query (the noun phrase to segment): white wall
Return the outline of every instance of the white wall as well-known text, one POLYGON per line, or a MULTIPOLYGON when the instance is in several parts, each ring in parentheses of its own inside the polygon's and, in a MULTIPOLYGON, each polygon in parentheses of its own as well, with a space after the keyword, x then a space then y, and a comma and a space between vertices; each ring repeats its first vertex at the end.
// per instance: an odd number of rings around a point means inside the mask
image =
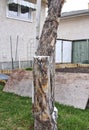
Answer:
POLYGON ((56 63, 61 63, 61 58, 62 60, 61 55, 61 50, 62 52, 61 47, 62 41, 61 40, 57 40, 55 50, 56 55, 55 53, 55 59, 56 63))
MULTIPOLYGON (((12 39, 12 45, 13 57, 15 61, 16 44, 17 40, 17 36, 19 37, 18 40, 18 57, 17 61, 20 57, 20 60, 24 61, 29 60, 31 60, 33 52, 34 52, 34 48, 32 44, 37 43, 35 43, 36 33, 36 11, 33 12, 33 18, 32 22, 25 21, 21 20, 13 19, 6 16, 6 0, 0 0, 0 61, 11 61, 11 54, 10 39, 10 35, 12 39), (32 47, 32 51, 31 49, 30 47, 32 47), (31 53, 31 58, 30 56, 31 53), (28 53, 30 54, 27 54, 28 53)), ((43 4, 42 3, 41 19, 41 27, 42 27, 45 17, 44 18, 45 14, 45 6, 47 5, 43 4)))
POLYGON ((86 16, 80 16, 69 18, 65 18, 60 20, 58 32, 58 39, 62 39, 73 40, 85 39, 89 39, 89 14, 86 16))
POLYGON ((71 63, 72 47, 72 42, 71 41, 67 41, 57 40, 56 45, 56 55, 55 59, 56 63, 71 63))

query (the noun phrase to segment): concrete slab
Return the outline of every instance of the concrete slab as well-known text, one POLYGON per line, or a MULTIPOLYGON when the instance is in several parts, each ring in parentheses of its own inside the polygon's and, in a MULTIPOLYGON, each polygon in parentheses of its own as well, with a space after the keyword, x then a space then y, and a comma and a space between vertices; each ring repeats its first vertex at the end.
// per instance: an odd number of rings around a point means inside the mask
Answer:
POLYGON ((14 70, 10 76, 10 77, 7 82, 3 90, 3 91, 7 92, 11 92, 22 96, 32 97, 32 73, 30 71, 22 70, 14 70))
MULTIPOLYGON (((89 74, 79 73, 63 73, 57 72, 59 73, 56 73, 55 91, 55 100, 60 103, 63 104, 73 106, 76 108, 84 109, 86 108, 89 97, 89 74)), ((5 86, 4 91, 8 92, 12 92, 19 95, 24 96, 32 97, 32 72, 23 70, 16 70, 14 71, 13 71, 5 86)))
POLYGON ((57 101, 62 104, 73 106, 76 108, 85 109, 87 105, 89 96, 89 76, 88 74, 74 73, 57 73, 56 78, 56 91, 55 89, 56 93, 55 95, 56 101, 57 101))

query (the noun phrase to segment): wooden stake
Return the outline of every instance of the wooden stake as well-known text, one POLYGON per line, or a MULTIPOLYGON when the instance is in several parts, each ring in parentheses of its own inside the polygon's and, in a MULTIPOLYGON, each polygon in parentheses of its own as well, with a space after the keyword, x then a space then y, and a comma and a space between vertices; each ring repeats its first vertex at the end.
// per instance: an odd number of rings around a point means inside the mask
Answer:
POLYGON ((40 29, 40 23, 41 11, 41 0, 37 0, 37 5, 36 18, 36 44, 38 48, 39 41, 40 29))

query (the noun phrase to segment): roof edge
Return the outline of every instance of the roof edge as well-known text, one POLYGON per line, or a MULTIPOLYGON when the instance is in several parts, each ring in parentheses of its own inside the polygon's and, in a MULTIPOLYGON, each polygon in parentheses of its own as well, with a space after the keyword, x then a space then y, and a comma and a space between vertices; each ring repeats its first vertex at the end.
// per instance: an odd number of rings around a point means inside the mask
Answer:
POLYGON ((68 12, 65 12, 61 14, 61 18, 67 18, 80 16, 87 15, 89 15, 89 9, 85 9, 87 10, 80 10, 68 12))

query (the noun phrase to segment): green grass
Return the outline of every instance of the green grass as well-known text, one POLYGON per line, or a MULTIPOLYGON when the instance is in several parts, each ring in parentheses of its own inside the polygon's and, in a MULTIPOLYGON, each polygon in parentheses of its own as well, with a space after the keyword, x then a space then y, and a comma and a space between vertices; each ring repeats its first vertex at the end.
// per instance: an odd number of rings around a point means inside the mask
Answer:
MULTIPOLYGON (((6 93, 1 90, 3 90, 3 86, 0 86, 0 130, 33 130, 33 123, 32 106, 31 99, 29 98, 17 96, 17 95, 9 93, 6 93)), ((75 109, 72 107, 70 107, 58 104, 57 102, 56 104, 57 109, 58 107, 58 130, 89 130, 89 109, 83 110, 75 109)))
POLYGON ((28 129, 32 130, 31 128, 33 125, 33 121, 32 110, 31 112, 32 108, 31 99, 25 97, 21 97, 13 94, 2 92, 3 86, 0 86, 0 130, 30 130, 28 129))
POLYGON ((84 110, 76 109, 72 107, 61 105, 60 106, 57 102, 56 106, 58 109, 58 113, 59 111, 58 116, 58 130, 89 130, 89 109, 84 110))

